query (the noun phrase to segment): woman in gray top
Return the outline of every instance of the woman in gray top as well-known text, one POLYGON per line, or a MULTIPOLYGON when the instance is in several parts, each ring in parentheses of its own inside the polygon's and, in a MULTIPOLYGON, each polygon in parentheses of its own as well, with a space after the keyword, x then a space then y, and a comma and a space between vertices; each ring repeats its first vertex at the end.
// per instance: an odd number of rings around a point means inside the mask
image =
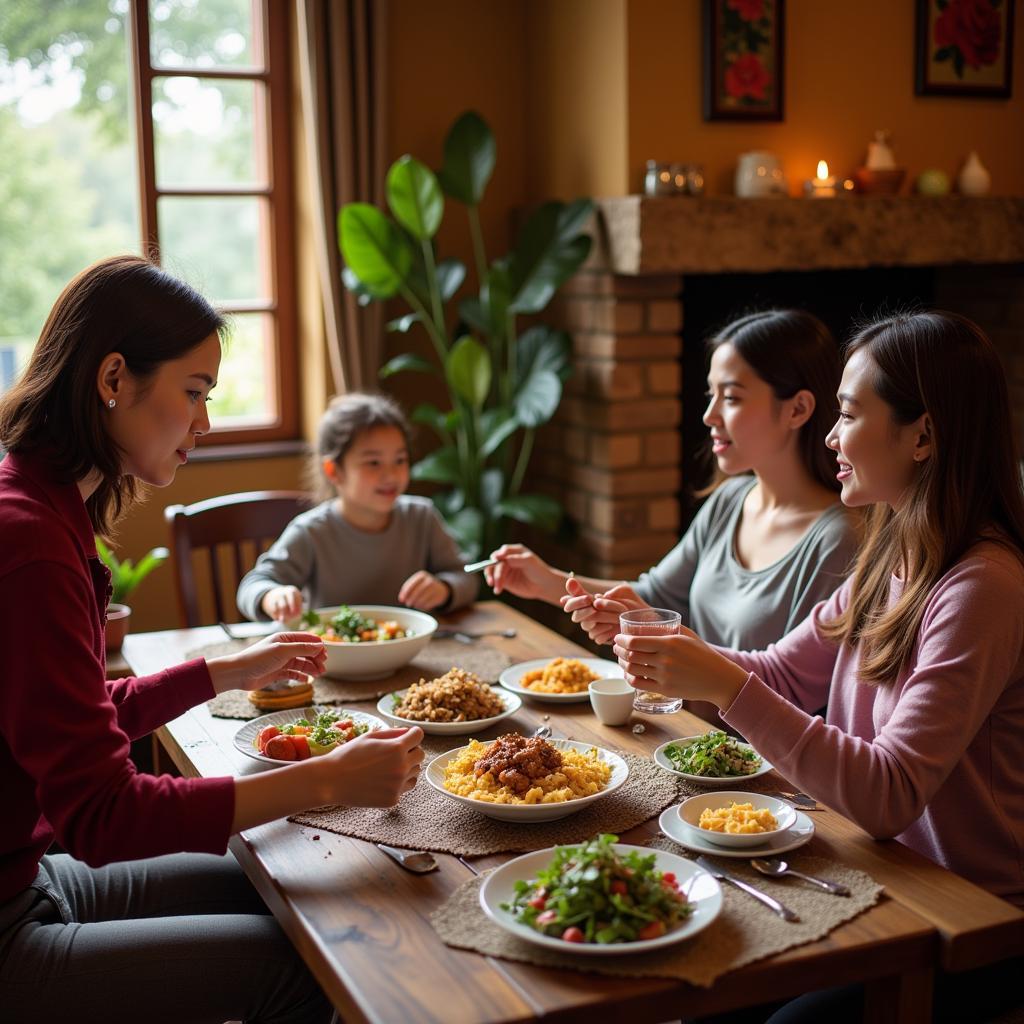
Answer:
POLYGON ((476 579, 462 571, 463 557, 429 498, 403 495, 409 481, 409 426, 398 404, 383 395, 352 393, 331 402, 319 426, 318 450, 310 469, 329 499, 295 518, 240 583, 235 600, 246 618, 290 619, 301 613, 304 595, 311 609, 345 604, 401 604, 427 611, 448 611, 473 601, 477 588, 476 579))
POLYGON ((840 373, 837 345, 826 327, 816 317, 800 310, 758 312, 735 321, 711 341, 708 405, 704 414, 719 472, 729 478, 714 490, 677 546, 635 584, 570 575, 547 564, 522 545, 506 545, 493 554, 499 563, 486 572, 493 589, 562 605, 596 642, 607 643, 618 631, 618 613, 638 602, 680 611, 683 621, 710 642, 738 649, 762 649, 778 639, 840 585, 857 549, 856 524, 840 503, 834 462, 823 441, 835 418, 836 394, 840 373))

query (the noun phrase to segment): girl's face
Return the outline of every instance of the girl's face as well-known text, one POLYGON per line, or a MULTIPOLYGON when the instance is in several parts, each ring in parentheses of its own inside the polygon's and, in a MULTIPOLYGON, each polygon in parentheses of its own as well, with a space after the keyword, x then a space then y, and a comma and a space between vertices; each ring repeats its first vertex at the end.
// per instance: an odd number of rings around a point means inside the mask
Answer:
POLYGON ((209 431, 210 423, 206 405, 210 391, 215 386, 221 358, 221 344, 217 334, 213 333, 196 347, 180 358, 163 363, 148 382, 135 378, 121 365, 115 381, 113 375, 100 380, 101 400, 108 394, 115 399, 115 407, 106 409, 108 434, 123 452, 122 472, 154 486, 165 486, 171 483, 179 466, 187 462, 187 453, 193 449, 199 436, 209 431))
POLYGON ((775 397, 772 389, 736 351, 730 343, 723 343, 713 351, 708 377, 708 403, 702 419, 710 431, 713 452, 722 473, 733 474, 755 470, 796 441, 799 428, 813 412, 813 400, 808 392, 800 392, 793 398, 781 401, 775 397))
POLYGON ((392 426, 380 426, 365 431, 358 435, 340 463, 335 463, 334 484, 348 516, 364 517, 385 516, 389 514, 397 499, 407 488, 409 480, 409 454, 405 438, 401 430, 392 426))
POLYGON ((839 419, 826 439, 826 445, 837 453, 839 479, 842 486, 841 498, 844 504, 853 507, 883 502, 897 508, 914 478, 917 464, 931 455, 925 416, 907 426, 901 426, 894 420, 891 407, 878 395, 874 385, 877 365, 865 347, 852 354, 844 369, 839 396, 840 408, 839 419))

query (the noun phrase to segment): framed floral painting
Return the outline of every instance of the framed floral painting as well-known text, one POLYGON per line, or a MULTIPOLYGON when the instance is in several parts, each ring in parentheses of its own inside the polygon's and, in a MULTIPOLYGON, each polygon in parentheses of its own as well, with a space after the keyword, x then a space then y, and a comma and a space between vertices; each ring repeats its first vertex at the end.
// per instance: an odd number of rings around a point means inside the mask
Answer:
POLYGON ((1011 93, 1014 0, 918 0, 916 20, 916 94, 923 95, 1008 98, 1011 93))
POLYGON ((703 9, 704 74, 703 115, 705 120, 758 120, 779 121, 783 119, 784 66, 784 0, 704 0, 703 9))

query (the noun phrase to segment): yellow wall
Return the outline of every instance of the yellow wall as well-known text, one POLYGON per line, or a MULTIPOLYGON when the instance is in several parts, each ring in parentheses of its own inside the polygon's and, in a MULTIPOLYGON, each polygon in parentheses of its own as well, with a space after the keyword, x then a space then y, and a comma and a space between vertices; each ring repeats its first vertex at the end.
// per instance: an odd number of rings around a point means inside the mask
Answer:
POLYGON ((639 192, 646 159, 703 162, 710 193, 731 193, 737 154, 762 147, 780 156, 792 191, 813 174, 817 160, 826 159, 833 172, 846 175, 863 162, 866 143, 878 128, 891 130, 898 164, 906 167, 911 181, 922 169, 938 166, 954 177, 968 151, 975 148, 992 174, 993 193, 1024 195, 1024 17, 1016 18, 1013 96, 1006 100, 914 96, 914 3, 887 0, 860 0, 856 3, 794 1, 787 6, 785 53, 785 121, 773 124, 704 122, 701 115, 700 3, 696 0, 628 0, 629 192, 639 192))

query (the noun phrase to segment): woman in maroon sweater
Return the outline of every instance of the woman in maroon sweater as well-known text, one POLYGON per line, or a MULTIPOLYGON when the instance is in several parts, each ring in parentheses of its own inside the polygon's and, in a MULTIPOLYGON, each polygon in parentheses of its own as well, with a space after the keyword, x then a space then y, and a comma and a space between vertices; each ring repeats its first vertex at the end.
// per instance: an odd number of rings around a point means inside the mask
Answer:
POLYGON ((0 831, 0 988, 4 1021, 61 1019, 169 1021, 318 1021, 330 1018, 330 1007, 226 849, 229 835, 311 806, 334 803, 389 806, 414 784, 422 757, 418 727, 363 736, 326 756, 241 778, 189 779, 138 775, 129 757, 129 743, 224 689, 255 689, 276 678, 320 674, 325 663, 322 641, 309 633, 278 634, 236 655, 187 663, 154 676, 106 682, 103 632, 110 576, 95 554, 94 533, 106 533, 135 500, 139 482, 166 486, 210 423, 205 406, 220 369, 222 319, 200 295, 143 258, 118 256, 89 268, 68 285, 53 308, 24 375, 0 402, 0 444, 9 453, 0 464, 0 587, 6 596, 0 622, 0 776, 3 780, 4 826, 0 831), (55 839, 68 853, 45 855, 55 839))

